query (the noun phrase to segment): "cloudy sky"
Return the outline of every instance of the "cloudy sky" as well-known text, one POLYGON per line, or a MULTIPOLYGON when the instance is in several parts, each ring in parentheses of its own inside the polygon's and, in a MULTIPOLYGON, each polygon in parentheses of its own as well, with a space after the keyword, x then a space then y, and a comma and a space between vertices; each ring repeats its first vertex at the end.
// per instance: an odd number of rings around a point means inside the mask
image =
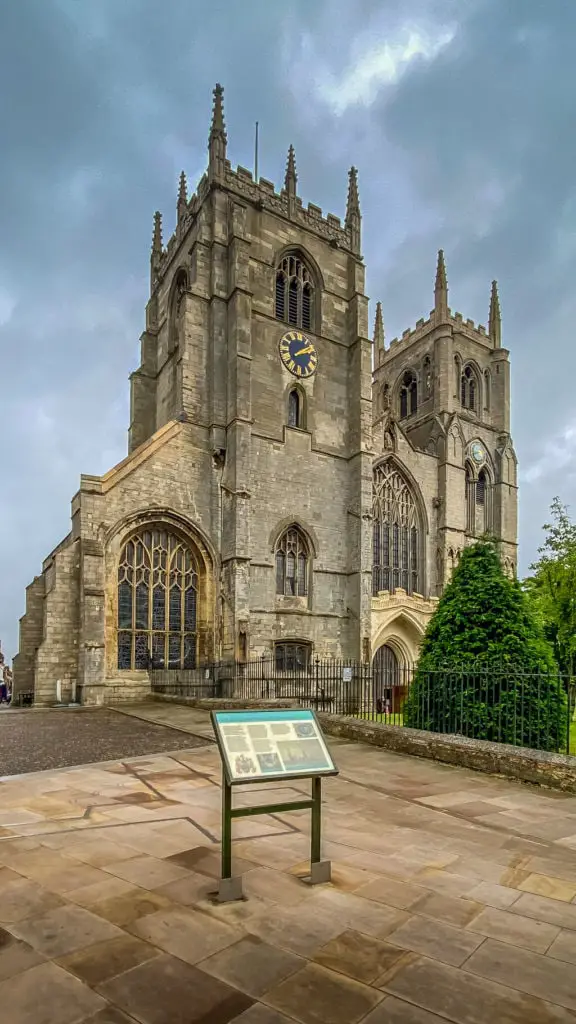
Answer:
POLYGON ((574 39, 576 35, 576 4, 570 0, 291 0, 289 5, 264 0, 166 0, 3 0, 0 4, 0 332, 2 386, 0 444, 0 637, 8 654, 15 652, 25 585, 40 569, 42 559, 68 531, 70 503, 81 473, 103 473, 126 454, 129 373, 137 364, 147 287, 153 210, 164 210, 166 230, 173 227, 178 174, 183 167, 193 183, 204 170, 212 85, 224 83, 230 159, 252 167, 254 122, 260 121, 260 174, 281 183, 288 143, 295 145, 301 196, 338 215, 344 212, 347 170, 352 162, 359 168, 368 295, 383 302, 389 339, 431 309, 436 249, 445 247, 452 309, 486 323, 491 278, 499 278, 505 345, 510 349, 513 369, 513 434, 521 464, 521 571, 533 558, 552 496, 576 505, 576 407, 573 398, 576 357, 576 212, 574 39))

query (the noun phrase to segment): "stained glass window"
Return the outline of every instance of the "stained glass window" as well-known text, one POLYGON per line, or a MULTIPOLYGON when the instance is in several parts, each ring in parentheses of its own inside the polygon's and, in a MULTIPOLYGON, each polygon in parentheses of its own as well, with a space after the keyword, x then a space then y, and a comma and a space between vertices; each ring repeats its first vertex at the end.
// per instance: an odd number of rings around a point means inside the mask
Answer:
POLYGON ((383 591, 393 592, 398 586, 410 593, 417 592, 419 584, 420 546, 420 525, 416 501, 408 484, 394 463, 388 462, 377 467, 374 473, 373 488, 373 594, 383 591))
POLYGON ((309 561, 308 546, 302 532, 294 525, 288 529, 279 540, 276 550, 276 592, 281 595, 306 597, 308 591, 308 569, 309 561))
POLYGON ((142 531, 125 544, 120 557, 118 573, 118 669, 145 669, 151 666, 158 667, 191 668, 196 666, 197 630, 198 567, 194 553, 181 538, 162 529, 149 529, 142 531))

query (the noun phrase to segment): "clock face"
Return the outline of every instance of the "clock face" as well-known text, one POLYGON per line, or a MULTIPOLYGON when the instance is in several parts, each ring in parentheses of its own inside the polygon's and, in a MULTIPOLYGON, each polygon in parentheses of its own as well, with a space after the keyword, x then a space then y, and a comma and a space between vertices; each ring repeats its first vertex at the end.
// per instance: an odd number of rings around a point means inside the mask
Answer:
POLYGON ((471 447, 471 454, 474 461, 479 464, 484 461, 485 457, 485 451, 483 445, 478 442, 474 442, 471 447))
POLYGON ((279 349, 281 361, 291 374, 301 379, 311 377, 317 369, 317 355, 315 347, 311 340, 299 331, 293 330, 284 334, 280 341, 279 349))

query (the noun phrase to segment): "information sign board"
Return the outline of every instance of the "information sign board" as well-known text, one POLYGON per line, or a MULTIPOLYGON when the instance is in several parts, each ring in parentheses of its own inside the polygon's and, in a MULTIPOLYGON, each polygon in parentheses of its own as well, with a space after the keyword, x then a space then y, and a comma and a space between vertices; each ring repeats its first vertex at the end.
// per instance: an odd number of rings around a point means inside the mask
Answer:
POLYGON ((338 771, 327 748, 320 726, 313 711, 306 709, 289 709, 273 711, 212 711, 212 719, 228 782, 232 785, 242 783, 271 781, 277 778, 291 778, 330 775, 336 775, 338 771))

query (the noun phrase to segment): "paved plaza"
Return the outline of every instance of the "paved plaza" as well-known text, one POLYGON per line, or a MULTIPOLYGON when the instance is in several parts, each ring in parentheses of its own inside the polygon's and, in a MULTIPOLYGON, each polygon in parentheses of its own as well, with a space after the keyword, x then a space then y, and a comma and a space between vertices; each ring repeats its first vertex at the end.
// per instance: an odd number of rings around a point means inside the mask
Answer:
MULTIPOLYGON (((183 743, 183 736, 173 727, 128 717, 106 709, 63 708, 55 710, 3 710, 0 714, 0 776, 36 771, 180 749, 183 743)), ((187 739, 187 746, 198 744, 198 739, 187 739)))
MULTIPOLYGON (((295 1024, 562 1024, 576 1021, 576 797, 549 792, 356 744, 329 741, 341 775, 324 782, 324 855, 332 860, 333 882, 312 888, 300 880, 308 868, 309 811, 239 819, 234 825, 234 871, 243 875, 246 900, 219 906, 213 899, 219 873, 220 765, 207 714, 183 708, 149 705, 118 717, 137 728, 147 720, 180 729, 181 751, 27 775, 0 781, 0 1018, 10 1024, 295 1024)), ((237 790, 236 803, 292 800, 308 788, 305 782, 237 790)))

